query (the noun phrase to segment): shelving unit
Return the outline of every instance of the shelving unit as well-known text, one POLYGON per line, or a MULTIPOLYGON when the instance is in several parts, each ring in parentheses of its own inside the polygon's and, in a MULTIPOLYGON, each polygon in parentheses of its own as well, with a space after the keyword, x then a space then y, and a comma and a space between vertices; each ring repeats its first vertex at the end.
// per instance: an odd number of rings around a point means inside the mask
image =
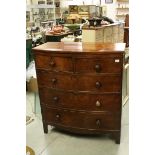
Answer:
POLYGON ((117 4, 118 4, 116 8, 116 19, 119 20, 123 20, 124 22, 125 18, 125 15, 128 14, 129 14, 129 0, 117 0, 117 4))
POLYGON ((119 10, 119 9, 122 10, 129 10, 129 8, 127 7, 125 8, 115 8, 119 10))
POLYGON ((50 20, 54 21, 57 20, 55 19, 60 17, 60 4, 59 5, 59 9, 58 11, 57 3, 61 3, 60 2, 60 0, 50 0, 52 1, 46 0, 45 4, 37 4, 27 5, 27 9, 26 10, 30 12, 30 22, 36 22, 34 23, 38 26, 40 26, 41 22, 46 21, 52 21, 50 20))

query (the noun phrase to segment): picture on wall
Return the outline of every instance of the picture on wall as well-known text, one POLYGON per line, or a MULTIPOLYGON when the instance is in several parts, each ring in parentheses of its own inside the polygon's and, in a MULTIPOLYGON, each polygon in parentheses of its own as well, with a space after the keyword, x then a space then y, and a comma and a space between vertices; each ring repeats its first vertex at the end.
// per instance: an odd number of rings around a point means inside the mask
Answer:
POLYGON ((105 0, 105 3, 108 4, 113 3, 113 0, 105 0))
POLYGON ((89 6, 87 5, 80 5, 78 8, 78 13, 81 14, 87 14, 89 11, 89 6))
POLYGON ((70 5, 69 7, 69 11, 71 14, 74 13, 78 13, 78 6, 76 5, 70 5))
POLYGON ((26 11, 26 21, 30 21, 30 11, 26 11))

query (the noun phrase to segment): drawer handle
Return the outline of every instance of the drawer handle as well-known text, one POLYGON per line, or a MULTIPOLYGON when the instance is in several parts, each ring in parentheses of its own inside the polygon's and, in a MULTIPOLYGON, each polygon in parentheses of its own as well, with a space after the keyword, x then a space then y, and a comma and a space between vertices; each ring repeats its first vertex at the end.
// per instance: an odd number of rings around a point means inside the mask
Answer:
POLYGON ((50 64, 53 68, 55 66, 55 62, 52 60, 50 63, 50 64))
POLYGON ((96 120, 96 124, 97 126, 101 126, 101 122, 98 118, 98 120, 96 120))
POLYGON ((98 88, 98 89, 102 86, 100 82, 97 81, 96 84, 96 88, 98 88))
POLYGON ((52 82, 54 85, 57 81, 57 79, 55 78, 54 79, 53 77, 52 82))
POLYGON ((101 66, 98 64, 96 64, 95 67, 96 72, 100 72, 101 70, 101 66))
POLYGON ((56 95, 54 98, 53 96, 53 101, 56 102, 58 102, 59 99, 56 95))
POLYGON ((98 101, 96 101, 96 106, 99 107, 101 106, 101 103, 98 101))
POLYGON ((58 114, 56 114, 56 119, 59 119, 60 117, 60 115, 58 114))

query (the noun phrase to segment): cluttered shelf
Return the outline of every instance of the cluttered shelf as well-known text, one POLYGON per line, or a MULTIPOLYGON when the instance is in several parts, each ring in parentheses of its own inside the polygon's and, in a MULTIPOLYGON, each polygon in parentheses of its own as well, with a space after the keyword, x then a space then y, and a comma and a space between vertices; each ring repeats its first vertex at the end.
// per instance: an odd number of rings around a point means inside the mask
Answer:
POLYGON ((128 7, 124 8, 119 8, 121 7, 115 9, 121 9, 124 10, 122 9, 127 10, 130 9, 128 7))

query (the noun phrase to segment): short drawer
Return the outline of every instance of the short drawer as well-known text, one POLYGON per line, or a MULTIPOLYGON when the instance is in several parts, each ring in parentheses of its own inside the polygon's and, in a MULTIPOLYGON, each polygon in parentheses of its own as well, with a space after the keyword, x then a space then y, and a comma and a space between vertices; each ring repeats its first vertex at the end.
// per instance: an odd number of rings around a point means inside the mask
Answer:
POLYGON ((65 92, 57 91, 55 91, 51 89, 41 88, 39 91, 41 100, 41 104, 51 106, 51 107, 73 109, 87 111, 107 111, 112 113, 113 112, 119 112, 121 107, 121 94, 95 94, 77 93, 77 94, 65 92))
POLYGON ((77 86, 77 90, 80 91, 87 91, 104 92, 121 92, 121 87, 122 83, 121 85, 122 80, 121 79, 121 75, 107 75, 105 76, 101 75, 103 76, 98 75, 94 76, 93 75, 89 76, 85 75, 80 75, 82 76, 77 76, 77 80, 78 79, 76 84, 77 86))
POLYGON ((98 113, 89 113, 73 111, 69 111, 60 109, 48 108, 43 108, 43 119, 50 123, 62 125, 68 127, 72 127, 90 129, 108 130, 115 130, 119 129, 120 125, 119 121, 120 121, 119 117, 118 115, 114 115, 101 113, 97 114, 98 113))
POLYGON ((79 73, 121 73, 122 69, 122 58, 117 56, 106 57, 105 55, 105 58, 102 59, 98 58, 77 58, 75 61, 75 71, 79 73))
POLYGON ((72 90, 73 86, 75 82, 74 83, 74 79, 71 74, 65 74, 50 72, 41 70, 37 70, 37 75, 38 85, 40 86, 53 88, 57 89, 72 90))
POLYGON ((70 57, 52 56, 46 55, 48 56, 42 55, 37 55, 35 58, 36 68, 42 69, 46 69, 54 71, 60 71, 69 72, 73 72, 73 67, 72 58, 70 57))

